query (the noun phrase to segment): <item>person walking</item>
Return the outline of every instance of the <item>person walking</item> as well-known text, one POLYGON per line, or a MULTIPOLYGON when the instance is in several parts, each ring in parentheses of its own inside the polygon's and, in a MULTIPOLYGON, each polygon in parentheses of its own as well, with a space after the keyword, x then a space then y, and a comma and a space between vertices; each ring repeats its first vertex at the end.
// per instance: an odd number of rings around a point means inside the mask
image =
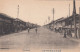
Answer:
POLYGON ((28 34, 30 32, 30 28, 28 28, 28 34))
POLYGON ((71 29, 70 29, 68 34, 72 37, 71 29))
POLYGON ((67 35, 66 29, 64 29, 64 38, 66 38, 66 33, 67 35))
POLYGON ((36 26, 35 30, 37 35, 37 31, 38 31, 36 26))

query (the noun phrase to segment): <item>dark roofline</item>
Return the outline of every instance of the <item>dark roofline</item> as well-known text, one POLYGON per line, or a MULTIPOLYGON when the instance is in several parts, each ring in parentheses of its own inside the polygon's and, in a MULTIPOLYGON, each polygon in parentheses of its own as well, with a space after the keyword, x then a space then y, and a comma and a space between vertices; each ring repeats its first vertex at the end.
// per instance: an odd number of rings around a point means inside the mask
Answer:
POLYGON ((2 13, 0 13, 0 18, 12 20, 13 20, 15 19, 11 17, 6 14, 2 13))
MULTIPOLYGON (((71 19, 72 21, 71 17, 72 19, 73 15, 70 16, 65 18, 61 18, 54 21, 57 22, 55 21, 59 22, 66 21, 66 20, 70 20, 71 19)), ((80 15, 78 14, 76 14, 76 17, 80 15)))

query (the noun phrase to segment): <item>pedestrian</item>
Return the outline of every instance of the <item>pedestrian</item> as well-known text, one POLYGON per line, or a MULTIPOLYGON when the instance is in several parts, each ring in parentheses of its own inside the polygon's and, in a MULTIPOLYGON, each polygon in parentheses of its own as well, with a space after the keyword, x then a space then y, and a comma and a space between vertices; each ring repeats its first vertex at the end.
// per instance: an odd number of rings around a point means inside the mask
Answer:
POLYGON ((66 33, 67 35, 66 29, 64 29, 64 38, 66 38, 66 33))
POLYGON ((72 38, 71 28, 69 31, 69 34, 72 38))
POLYGON ((35 30, 37 35, 37 31, 38 31, 36 26, 35 30))
POLYGON ((28 28, 28 34, 30 32, 30 28, 28 28))

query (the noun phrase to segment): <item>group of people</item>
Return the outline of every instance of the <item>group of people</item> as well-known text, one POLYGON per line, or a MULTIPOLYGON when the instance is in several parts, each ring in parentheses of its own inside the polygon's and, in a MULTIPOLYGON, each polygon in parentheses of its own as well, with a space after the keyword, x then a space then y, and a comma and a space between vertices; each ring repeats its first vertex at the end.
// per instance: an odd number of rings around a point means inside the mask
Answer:
POLYGON ((65 39, 67 34, 68 35, 72 37, 71 30, 69 29, 64 29, 64 37, 65 39))
MULTIPOLYGON (((35 31, 37 35, 37 33, 38 30, 36 26, 35 31)), ((30 33, 30 28, 28 28, 28 33, 30 33)))

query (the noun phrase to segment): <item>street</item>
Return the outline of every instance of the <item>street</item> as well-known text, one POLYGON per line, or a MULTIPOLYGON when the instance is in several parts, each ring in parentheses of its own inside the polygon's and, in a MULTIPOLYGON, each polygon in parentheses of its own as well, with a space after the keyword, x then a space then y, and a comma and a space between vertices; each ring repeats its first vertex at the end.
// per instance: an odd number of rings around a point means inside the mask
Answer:
POLYGON ((7 35, 3 36, 0 37, 0 48, 3 49, 11 49, 22 48, 26 49, 33 48, 73 48, 78 46, 79 45, 79 41, 73 40, 75 39, 67 38, 63 38, 63 35, 62 35, 58 33, 56 33, 47 29, 48 28, 46 28, 42 27, 38 28, 38 32, 37 35, 35 29, 31 29, 29 34, 27 31, 27 30, 17 33, 7 35))

